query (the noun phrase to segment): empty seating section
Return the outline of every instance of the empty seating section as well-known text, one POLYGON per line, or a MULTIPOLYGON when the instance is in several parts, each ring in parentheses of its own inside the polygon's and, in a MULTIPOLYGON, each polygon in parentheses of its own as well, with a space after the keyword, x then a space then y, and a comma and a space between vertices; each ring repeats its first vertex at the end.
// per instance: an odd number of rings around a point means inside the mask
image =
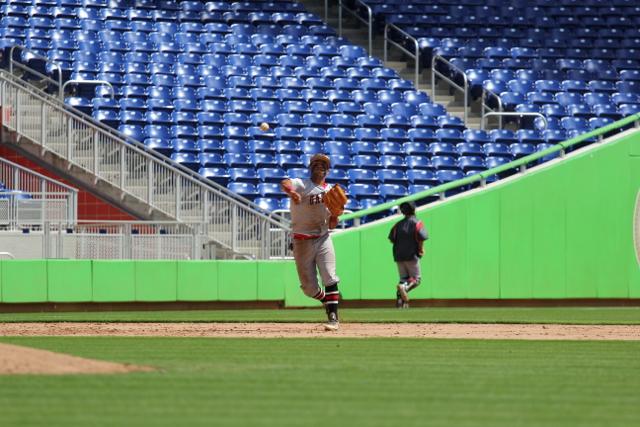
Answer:
MULTIPOLYGON (((464 0, 457 2, 443 1, 363 0, 372 10, 377 31, 386 23, 391 23, 418 40, 424 65, 430 65, 432 56, 439 55, 452 62, 453 68, 438 64, 438 69, 458 81, 462 69, 468 78, 472 99, 480 97, 484 89, 499 97, 506 111, 539 112, 549 118, 549 128, 570 131, 587 131, 640 110, 640 4, 633 0, 589 0, 578 2, 571 0, 492 1, 464 0), (577 125, 566 117, 585 119, 581 125, 577 125)), ((524 121, 521 126, 540 126, 540 122, 524 121)), ((497 107, 494 99, 488 101, 491 108, 497 107)), ((403 40, 398 34, 391 36, 403 40)), ((359 2, 351 6, 357 9, 359 2)))
MULTIPOLYGON (((4 2, 0 24, 0 49, 19 44, 60 64, 65 79, 109 81, 116 95, 100 84, 81 84, 66 103, 183 165, 271 210, 289 208, 277 186, 281 178, 305 176, 308 159, 317 151, 330 154, 334 166, 329 179, 347 186, 351 199, 348 209, 357 210, 464 177, 545 148, 574 134, 640 109, 640 60, 637 53, 639 7, 626 3, 617 7, 584 7, 591 13, 581 15, 577 6, 561 7, 562 2, 534 1, 516 9, 497 2, 461 1, 454 6, 439 2, 369 1, 378 19, 391 20, 421 38, 422 47, 463 63, 475 87, 493 84, 507 106, 515 110, 523 106, 544 112, 556 125, 553 130, 520 132, 471 130, 442 107, 361 48, 348 43, 314 15, 305 12, 299 3, 287 1, 253 1, 249 2, 133 0, 21 0, 4 2), (258 125, 266 121, 272 129, 264 133, 258 125), (592 41, 593 47, 577 43, 584 38, 592 41), (617 39, 609 46, 601 40, 617 39)), ((46 66, 44 71, 54 76, 59 68, 46 66)), ((37 65, 25 51, 22 60, 37 65)))

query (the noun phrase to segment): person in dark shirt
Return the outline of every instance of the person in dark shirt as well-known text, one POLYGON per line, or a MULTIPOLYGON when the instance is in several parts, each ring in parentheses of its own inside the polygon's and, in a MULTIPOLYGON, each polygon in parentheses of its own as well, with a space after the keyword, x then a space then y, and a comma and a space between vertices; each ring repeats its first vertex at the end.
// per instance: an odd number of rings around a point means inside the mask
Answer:
POLYGON ((428 235, 423 223, 415 217, 415 211, 416 207, 414 202, 403 202, 400 206, 400 210, 403 214, 404 218, 393 226, 388 237, 393 246, 393 258, 397 265, 399 276, 399 282, 397 285, 397 308, 408 308, 409 297, 408 293, 420 285, 421 276, 419 260, 423 254, 423 242, 428 239, 428 235))

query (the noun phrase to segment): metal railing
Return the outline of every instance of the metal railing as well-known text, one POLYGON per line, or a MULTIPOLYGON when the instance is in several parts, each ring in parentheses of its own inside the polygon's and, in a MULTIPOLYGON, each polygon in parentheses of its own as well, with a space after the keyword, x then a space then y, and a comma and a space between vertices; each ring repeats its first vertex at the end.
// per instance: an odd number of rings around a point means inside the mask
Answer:
POLYGON ((388 43, 398 48, 409 57, 414 59, 415 67, 415 85, 417 90, 419 85, 420 61, 419 63, 420 55, 419 44, 418 40, 394 24, 389 23, 385 25, 384 32, 383 57, 385 63, 388 59, 388 50, 387 45, 388 43), (399 33, 414 44, 414 52, 409 51, 402 44, 395 41, 388 37, 388 31, 390 28, 399 33))
POLYGON ((436 76, 438 76, 459 91, 463 92, 464 101, 463 114, 465 126, 467 124, 469 105, 468 106, 469 90, 468 78, 465 73, 464 69, 456 66, 440 55, 434 54, 431 63, 431 80, 433 101, 435 102, 436 98, 436 76), (463 82, 463 86, 461 86, 444 74, 436 70, 436 63, 442 63, 456 71, 462 76, 463 82))
POLYGON ((342 16, 343 10, 349 14, 360 22, 366 25, 368 29, 368 51, 371 56, 373 49, 373 16, 371 7, 366 4, 361 0, 354 0, 354 3, 359 5, 363 7, 367 11, 367 15, 368 19, 364 19, 358 14, 357 10, 349 9, 344 5, 342 0, 338 0, 338 33, 340 37, 342 37, 343 29, 342 20, 342 16))
POLYGON ((105 80, 78 80, 72 79, 74 80, 69 80, 64 83, 61 88, 59 97, 62 99, 64 98, 65 92, 66 87, 70 85, 103 85, 107 86, 110 90, 111 97, 114 98, 115 96, 115 92, 112 84, 105 80))
POLYGON ((96 182, 102 181, 119 190, 122 194, 149 206, 150 210, 181 222, 200 222, 206 225, 209 237, 228 250, 254 258, 268 258, 276 249, 271 247, 272 243, 265 230, 275 227, 287 231, 290 227, 289 222, 277 215, 261 210, 258 206, 211 181, 153 151, 136 141, 123 139, 121 135, 76 110, 64 105, 59 99, 51 96, 0 70, 0 100, 2 108, 3 124, 8 130, 16 132, 19 138, 26 138, 38 145, 43 153, 50 152, 65 160, 68 164, 92 175, 96 182))
POLYGON ((42 257, 47 259, 52 258, 85 259, 205 259, 211 255, 205 250, 208 238, 200 223, 154 222, 131 222, 109 221, 99 222, 81 221, 77 224, 69 225, 62 223, 46 223, 43 229, 42 242, 42 257))
MULTIPOLYGON (((503 108, 502 101, 499 95, 493 92, 483 88, 481 102, 481 115, 484 117, 487 110, 490 112, 503 112, 503 108), (494 98, 496 101, 498 106, 497 111, 490 108, 487 101, 488 98, 494 98)), ((498 126, 501 130, 503 125, 502 116, 498 116, 499 123, 498 126)), ((483 128, 484 130, 484 123, 483 128)))
POLYGON ((0 158, 0 229, 18 229, 24 227, 41 226, 48 221, 59 221, 70 224, 77 221, 77 208, 78 190, 69 186, 2 158, 0 158))
POLYGON ((514 169, 523 172, 527 169, 527 165, 538 161, 544 157, 558 153, 560 157, 564 157, 566 150, 575 145, 580 144, 594 137, 599 137, 633 123, 636 129, 640 129, 640 112, 603 127, 557 144, 553 147, 540 151, 505 164, 459 180, 440 185, 418 193, 407 196, 366 209, 340 216, 340 221, 347 221, 352 220, 356 221, 365 216, 387 211, 404 202, 419 201, 428 197, 439 196, 442 201, 446 198, 445 192, 468 186, 478 182, 483 188, 486 184, 487 178, 514 169))

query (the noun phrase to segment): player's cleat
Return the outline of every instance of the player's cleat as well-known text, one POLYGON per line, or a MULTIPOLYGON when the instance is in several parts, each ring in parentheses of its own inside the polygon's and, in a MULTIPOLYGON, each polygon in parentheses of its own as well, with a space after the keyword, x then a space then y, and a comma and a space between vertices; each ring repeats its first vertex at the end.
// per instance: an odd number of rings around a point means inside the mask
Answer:
POLYGON ((409 308, 409 303, 407 302, 403 302, 402 307, 400 308, 407 309, 409 308))
POLYGON ((403 302, 408 302, 409 300, 409 298, 407 290, 407 286, 405 283, 401 283, 397 285, 397 289, 401 298, 403 302))
POLYGON ((339 323, 338 318, 336 313, 328 313, 328 321, 324 326, 325 330, 328 331, 337 331, 339 328, 339 323))

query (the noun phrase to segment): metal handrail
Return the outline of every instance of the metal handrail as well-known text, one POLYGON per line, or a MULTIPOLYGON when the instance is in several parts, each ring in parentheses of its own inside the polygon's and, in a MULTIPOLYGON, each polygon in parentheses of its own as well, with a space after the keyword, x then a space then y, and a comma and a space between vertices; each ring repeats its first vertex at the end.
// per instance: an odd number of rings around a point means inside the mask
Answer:
POLYGON ((355 10, 350 9, 343 5, 343 0, 338 0, 338 16, 339 36, 342 37, 342 13, 343 9, 356 19, 364 24, 368 26, 368 51, 370 55, 373 53, 372 41, 373 39, 373 15, 371 7, 365 3, 361 0, 353 0, 362 6, 367 10, 368 20, 366 20, 359 16, 355 10))
POLYGON ((79 85, 87 84, 96 85, 107 85, 110 89, 112 99, 115 97, 115 92, 113 86, 109 81, 103 80, 78 80, 72 79, 74 80, 69 80, 64 83, 60 92, 60 99, 63 99, 64 97, 65 90, 67 86, 72 84, 79 85))
POLYGON ((483 115, 481 121, 481 129, 485 129, 485 118, 492 116, 505 117, 509 117, 518 116, 516 117, 531 116, 541 118, 544 123, 544 129, 548 128, 548 121, 546 117, 542 114, 538 112, 490 112, 483 115))
POLYGON ((456 89, 463 92, 464 96, 464 123, 467 124, 468 112, 468 85, 468 78, 464 70, 456 66, 440 55, 434 54, 432 58, 431 69, 432 95, 435 103, 436 97, 436 87, 435 82, 436 74, 456 89), (463 76, 464 87, 459 86, 456 82, 450 79, 445 75, 436 70, 435 65, 439 61, 459 72, 463 76))
POLYGON ((440 194, 440 200, 445 199, 444 192, 478 182, 484 186, 488 177, 516 168, 520 168, 551 154, 560 152, 561 156, 565 153, 567 149, 588 139, 599 136, 618 129, 629 124, 634 124, 636 129, 640 129, 640 112, 603 127, 559 143, 552 147, 521 158, 505 164, 459 180, 437 186, 421 192, 407 196, 363 210, 340 216, 339 221, 355 220, 362 217, 388 210, 404 202, 417 201, 432 196, 440 194))
POLYGON ((23 46, 19 45, 13 45, 10 50, 9 59, 9 71, 12 75, 14 66, 27 71, 52 83, 57 84, 59 93, 61 93, 62 81, 62 68, 60 64, 56 61, 51 60, 23 46), (43 74, 24 64, 18 61, 14 60, 14 55, 13 54, 16 49, 25 51, 31 54, 37 58, 43 60, 47 63, 52 64, 59 70, 57 82, 48 76, 43 74))
POLYGON ((383 58, 386 63, 388 55, 387 50, 387 42, 395 46, 410 57, 414 59, 415 65, 415 83, 416 89, 418 89, 419 83, 419 59, 420 57, 419 44, 418 40, 394 24, 390 23, 385 25, 384 32, 383 58), (393 40, 388 37, 388 28, 392 28, 414 43, 415 49, 414 53, 409 51, 401 44, 393 40))
MULTIPOLYGON (((486 98, 490 96, 494 97, 498 104, 498 112, 503 112, 503 106, 502 101, 499 95, 492 91, 486 90, 488 89, 483 88, 482 96, 481 109, 481 113, 484 117, 485 111, 490 110, 490 112, 496 112, 490 108, 485 102, 486 98)), ((499 123, 499 128, 502 128, 502 117, 500 116, 498 117, 499 123)))
POLYGON ((5 256, 11 259, 15 259, 15 256, 10 252, 0 252, 0 256, 5 256))
POLYGON ((70 186, 62 182, 53 179, 16 163, 10 161, 4 158, 0 158, 0 163, 6 164, 12 168, 19 170, 27 174, 32 175, 38 178, 48 182, 52 183, 65 189, 69 191, 78 192, 76 188, 70 186))
POLYGON ((0 165, 6 165, 12 176, 11 183, 13 188, 6 188, 0 191, 0 193, 11 195, 15 195, 14 191, 21 191, 31 195, 40 194, 43 199, 45 195, 50 196, 67 196, 69 201, 67 208, 67 217, 73 224, 77 219, 78 195, 79 191, 75 188, 15 163, 6 159, 0 158, 0 165), (32 191, 28 185, 22 185, 25 177, 34 179, 39 182, 38 187, 38 191, 32 191), (59 191, 46 191, 47 184, 59 191), (61 191, 66 189, 66 193, 61 191))

